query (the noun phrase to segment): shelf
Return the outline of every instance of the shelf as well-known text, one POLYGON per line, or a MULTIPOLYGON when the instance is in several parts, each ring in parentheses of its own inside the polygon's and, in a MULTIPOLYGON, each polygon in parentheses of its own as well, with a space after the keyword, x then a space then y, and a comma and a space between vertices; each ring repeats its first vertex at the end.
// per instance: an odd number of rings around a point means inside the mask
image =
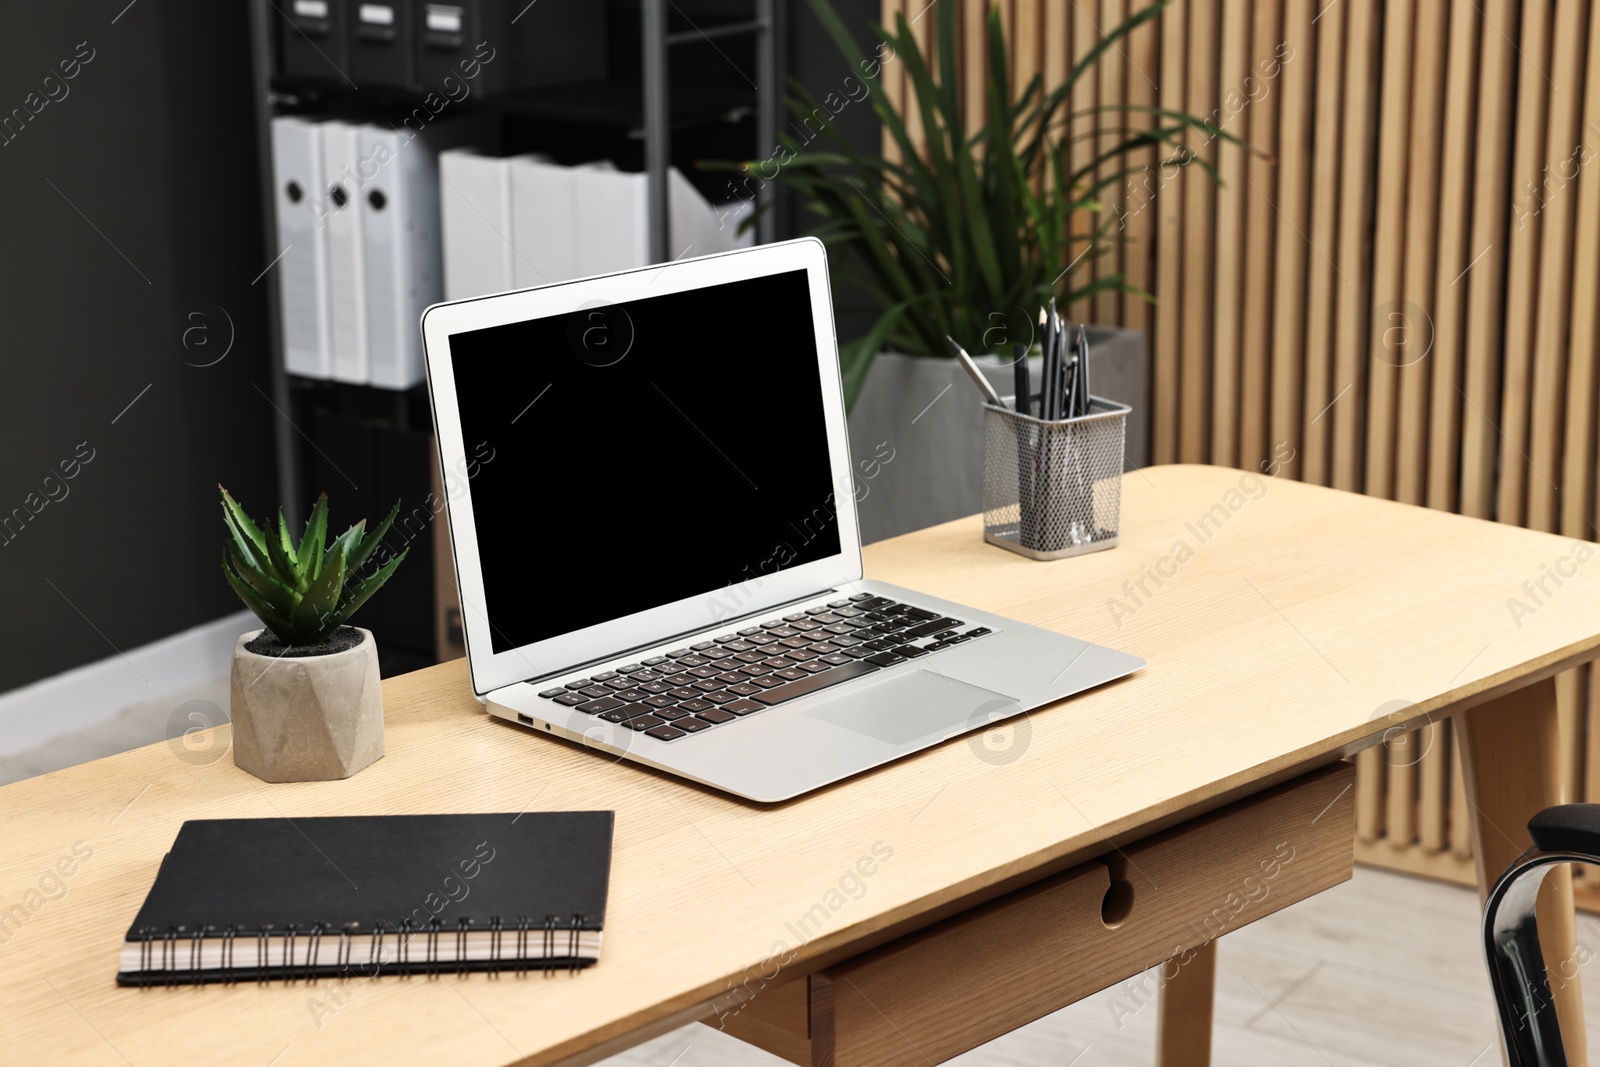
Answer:
MULTIPOLYGON (((578 123, 632 131, 643 128, 643 89, 639 83, 607 81, 515 90, 492 97, 474 98, 458 106, 461 112, 493 112, 511 116, 550 121, 578 123)), ((670 125, 674 130, 737 121, 752 114, 758 102, 756 91, 735 85, 715 86, 674 85, 670 100, 670 125)), ((358 95, 336 83, 288 82, 275 78, 271 86, 275 94, 298 97, 314 94, 329 108, 356 107, 358 95)), ((375 104, 399 112, 421 105, 422 96, 404 91, 367 88, 359 94, 360 105, 367 110, 375 104)))
MULTIPOLYGON (((643 126, 643 89, 639 83, 613 82, 596 82, 510 92, 482 102, 481 107, 497 109, 507 114, 553 121, 567 121, 636 129, 643 126)), ((670 125, 674 129, 736 121, 752 113, 757 103, 755 91, 731 86, 707 87, 675 85, 670 96, 670 125)))

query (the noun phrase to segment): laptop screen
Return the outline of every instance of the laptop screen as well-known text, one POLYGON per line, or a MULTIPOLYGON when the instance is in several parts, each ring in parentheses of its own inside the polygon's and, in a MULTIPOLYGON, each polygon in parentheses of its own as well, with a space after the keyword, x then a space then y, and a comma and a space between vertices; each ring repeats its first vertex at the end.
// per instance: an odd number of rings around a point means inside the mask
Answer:
POLYGON ((703 594, 712 619, 733 614, 728 588, 760 582, 761 576, 836 555, 841 551, 807 272, 796 270, 451 335, 449 347, 463 436, 479 459, 469 480, 493 651, 497 653, 703 594))

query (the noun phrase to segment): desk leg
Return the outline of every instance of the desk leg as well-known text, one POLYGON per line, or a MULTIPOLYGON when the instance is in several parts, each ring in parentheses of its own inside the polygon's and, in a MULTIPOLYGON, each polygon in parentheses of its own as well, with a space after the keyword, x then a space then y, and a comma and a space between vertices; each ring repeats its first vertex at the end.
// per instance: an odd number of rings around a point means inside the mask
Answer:
MULTIPOLYGON (((1531 843, 1525 827, 1530 816, 1545 807, 1571 800, 1572 785, 1561 780, 1557 686, 1551 677, 1457 715, 1466 798, 1473 813, 1471 838, 1482 901, 1494 879, 1531 843)), ((1538 904, 1538 929, 1551 979, 1551 990, 1572 1067, 1588 1063, 1580 981, 1577 973, 1576 930, 1570 867, 1563 866, 1547 875, 1538 904)))
POLYGON ((1172 978, 1163 980, 1160 990, 1156 1067, 1210 1067, 1217 942, 1213 940, 1198 947, 1190 961, 1177 970, 1172 978))

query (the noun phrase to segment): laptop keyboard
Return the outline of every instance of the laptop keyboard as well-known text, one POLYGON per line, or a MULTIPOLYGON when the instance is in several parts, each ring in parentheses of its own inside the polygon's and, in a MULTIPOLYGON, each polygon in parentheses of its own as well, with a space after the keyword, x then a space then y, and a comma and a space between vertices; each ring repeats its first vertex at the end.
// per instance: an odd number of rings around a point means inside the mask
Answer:
POLYGON ((667 742, 738 720, 790 700, 989 634, 988 627, 966 628, 962 621, 865 592, 633 663, 540 692, 538 696, 667 742))

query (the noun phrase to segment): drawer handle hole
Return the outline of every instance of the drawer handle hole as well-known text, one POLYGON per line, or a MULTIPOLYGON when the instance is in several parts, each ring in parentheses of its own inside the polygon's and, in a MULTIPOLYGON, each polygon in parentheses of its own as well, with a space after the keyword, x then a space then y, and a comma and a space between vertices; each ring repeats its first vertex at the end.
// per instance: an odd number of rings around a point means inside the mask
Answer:
POLYGON ((1102 922, 1108 928, 1114 929, 1122 924, 1129 916, 1133 910, 1135 894, 1133 885, 1125 876, 1120 864, 1108 864, 1110 876, 1110 883, 1102 900, 1101 913, 1102 922))

